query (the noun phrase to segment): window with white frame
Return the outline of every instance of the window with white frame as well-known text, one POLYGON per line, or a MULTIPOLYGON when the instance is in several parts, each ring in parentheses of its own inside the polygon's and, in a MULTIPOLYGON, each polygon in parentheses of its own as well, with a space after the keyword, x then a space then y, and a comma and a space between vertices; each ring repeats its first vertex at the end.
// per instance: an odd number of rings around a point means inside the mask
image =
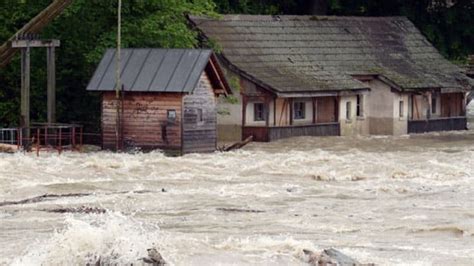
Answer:
POLYGON ((293 118, 296 120, 301 119, 305 119, 305 102, 294 102, 293 107, 293 118))

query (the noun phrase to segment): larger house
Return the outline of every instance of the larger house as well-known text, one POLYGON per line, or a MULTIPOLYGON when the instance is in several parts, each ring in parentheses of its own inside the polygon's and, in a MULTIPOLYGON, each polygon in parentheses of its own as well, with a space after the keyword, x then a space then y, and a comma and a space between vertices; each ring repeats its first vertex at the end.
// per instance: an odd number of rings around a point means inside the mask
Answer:
POLYGON ((230 80, 238 80, 239 104, 221 103, 226 112, 222 112, 218 119, 223 137, 245 137, 252 135, 258 141, 268 141, 291 136, 314 135, 337 135, 374 134, 395 135, 442 130, 460 130, 466 128, 466 95, 473 87, 474 81, 465 76, 460 69, 445 59, 406 17, 360 17, 227 15, 220 18, 189 17, 191 24, 200 32, 204 42, 211 43, 220 50, 220 60, 226 69, 230 80))
POLYGON ((127 145, 148 149, 160 148, 166 150, 173 150, 179 153, 206 152, 215 151, 217 140, 216 109, 216 98, 220 95, 226 95, 231 93, 230 89, 215 57, 211 50, 185 49, 147 49, 122 49, 121 55, 122 59, 121 75, 122 87, 118 100, 116 96, 116 72, 115 49, 107 50, 88 85, 87 90, 100 92, 102 96, 102 141, 104 149, 114 149, 118 146, 127 145))

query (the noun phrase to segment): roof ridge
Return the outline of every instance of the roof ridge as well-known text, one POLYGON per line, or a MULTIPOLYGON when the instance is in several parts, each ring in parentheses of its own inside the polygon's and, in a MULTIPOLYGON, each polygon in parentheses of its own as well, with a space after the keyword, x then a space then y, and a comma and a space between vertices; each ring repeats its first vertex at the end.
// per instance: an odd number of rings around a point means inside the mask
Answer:
POLYGON ((260 15, 238 14, 226 14, 218 18, 206 16, 190 16, 191 20, 196 19, 200 19, 220 21, 234 20, 247 21, 264 21, 268 20, 275 21, 275 18, 279 18, 285 20, 283 21, 288 21, 300 19, 307 19, 316 21, 323 20, 365 20, 370 21, 376 20, 399 19, 409 19, 405 16, 347 16, 325 15, 260 15))

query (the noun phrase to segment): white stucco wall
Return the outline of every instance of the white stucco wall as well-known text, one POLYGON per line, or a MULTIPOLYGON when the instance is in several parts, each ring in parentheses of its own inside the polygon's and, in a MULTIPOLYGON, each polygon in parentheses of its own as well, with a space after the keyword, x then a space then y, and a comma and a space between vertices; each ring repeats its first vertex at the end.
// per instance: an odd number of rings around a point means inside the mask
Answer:
POLYGON ((409 109, 409 94, 392 93, 393 95, 393 135, 402 135, 407 134, 407 128, 409 109), (400 111, 400 102, 403 101, 403 113, 401 116, 400 111))
POLYGON ((357 95, 343 96, 340 97, 339 106, 339 119, 341 131, 341 135, 343 136, 364 135, 368 135, 369 131, 368 121, 367 116, 370 110, 370 107, 368 103, 369 95, 367 92, 361 92, 362 100, 362 112, 361 116, 357 116, 357 95), (350 102, 351 113, 350 119, 347 119, 347 103, 350 102))

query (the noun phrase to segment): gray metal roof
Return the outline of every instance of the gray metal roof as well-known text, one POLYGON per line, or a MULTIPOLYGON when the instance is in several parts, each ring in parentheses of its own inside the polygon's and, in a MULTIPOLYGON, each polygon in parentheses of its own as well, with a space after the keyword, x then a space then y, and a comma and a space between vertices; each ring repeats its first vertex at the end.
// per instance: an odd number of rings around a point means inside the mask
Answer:
POLYGON ((442 57, 439 53, 409 20, 403 17, 347 17, 317 16, 265 16, 243 15, 226 15, 221 18, 190 17, 191 22, 210 39, 217 42, 222 49, 222 57, 242 73, 246 74, 277 92, 285 93, 336 90, 359 89, 367 87, 353 77, 357 75, 381 75, 403 89, 440 88, 449 88, 466 89, 474 83, 461 73, 461 69, 442 57))
MULTIPOLYGON (((190 49, 161 49, 141 48, 139 49, 122 49, 121 54, 121 80, 125 91, 150 92, 192 92, 196 86, 202 73, 209 62, 212 50, 190 49)), ((111 91, 115 90, 116 82, 116 49, 108 49, 104 55, 87 87, 88 91, 111 91)))

